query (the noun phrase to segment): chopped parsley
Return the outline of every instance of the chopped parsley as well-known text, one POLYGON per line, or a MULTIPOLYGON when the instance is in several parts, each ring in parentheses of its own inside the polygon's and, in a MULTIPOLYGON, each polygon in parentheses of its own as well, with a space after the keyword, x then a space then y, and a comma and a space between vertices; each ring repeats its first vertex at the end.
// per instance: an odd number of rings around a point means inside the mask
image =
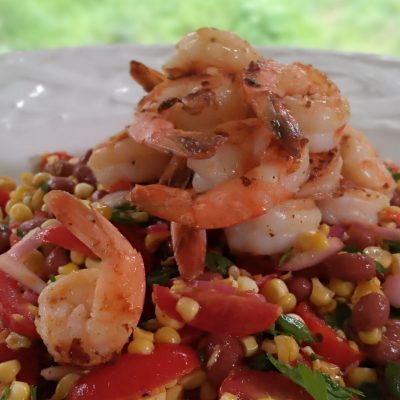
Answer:
POLYGON ((340 303, 338 300, 336 309, 332 312, 327 314, 324 319, 326 323, 335 329, 344 329, 347 320, 351 317, 352 313, 351 309, 347 303, 342 301, 340 303))
POLYGON ((385 371, 385 376, 387 385, 389 390, 391 394, 397 398, 400 398, 400 364, 395 362, 390 361, 386 366, 385 371))
POLYGON ((206 266, 209 271, 220 273, 224 278, 228 277, 228 273, 229 267, 233 265, 233 262, 221 254, 214 251, 208 251, 206 255, 206 266))
POLYGON ((277 319, 276 325, 276 330, 282 333, 287 334, 291 336, 296 339, 299 343, 306 342, 313 342, 315 341, 313 336, 305 324, 299 319, 289 315, 283 314, 277 319))
POLYGON ((171 279, 179 275, 178 269, 175 267, 165 266, 167 267, 163 267, 160 269, 154 270, 147 274, 146 281, 147 279, 147 284, 150 288, 153 284, 166 285, 167 285, 170 280, 171 279))

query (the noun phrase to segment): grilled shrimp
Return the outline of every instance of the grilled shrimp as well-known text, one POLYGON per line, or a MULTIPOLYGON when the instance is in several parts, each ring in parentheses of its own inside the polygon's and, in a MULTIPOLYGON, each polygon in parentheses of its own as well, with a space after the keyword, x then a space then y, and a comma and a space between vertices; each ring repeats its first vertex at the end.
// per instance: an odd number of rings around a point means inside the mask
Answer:
POLYGON ((36 324, 37 330, 55 361, 83 366, 91 366, 106 362, 121 351, 139 320, 143 307, 145 288, 144 265, 140 255, 119 232, 115 227, 95 210, 90 209, 77 199, 65 192, 51 191, 45 198, 46 204, 59 221, 101 258, 102 264, 100 268, 84 269, 72 273, 48 285, 41 293, 38 300, 39 309, 36 324))

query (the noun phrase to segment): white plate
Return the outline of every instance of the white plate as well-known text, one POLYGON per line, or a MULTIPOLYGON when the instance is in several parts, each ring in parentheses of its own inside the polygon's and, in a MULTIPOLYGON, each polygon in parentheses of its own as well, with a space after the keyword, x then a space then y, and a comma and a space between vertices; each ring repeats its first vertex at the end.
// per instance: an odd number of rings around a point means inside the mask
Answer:
MULTIPOLYGON (((158 68, 173 50, 170 46, 116 45, 108 46, 49 50, 3 54, 0 57, 0 174, 15 175, 29 167, 33 157, 45 151, 66 150, 74 153, 82 151, 92 146, 102 139, 118 131, 128 123, 135 104, 142 94, 141 90, 130 78, 128 71, 129 60, 136 59, 158 68)), ((314 65, 324 71, 334 80, 349 99, 352 107, 352 124, 369 135, 383 156, 400 161, 397 148, 400 131, 400 59, 360 54, 351 54, 297 49, 260 47, 263 53, 284 62, 297 60, 314 65)))

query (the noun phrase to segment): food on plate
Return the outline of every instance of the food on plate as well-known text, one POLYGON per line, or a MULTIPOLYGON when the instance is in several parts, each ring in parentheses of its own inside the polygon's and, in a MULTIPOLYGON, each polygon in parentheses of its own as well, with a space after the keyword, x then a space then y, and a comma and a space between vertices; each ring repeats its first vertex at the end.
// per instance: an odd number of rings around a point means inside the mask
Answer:
POLYGON ((138 102, 128 127, 78 158, 63 151, 43 154, 36 171, 22 173, 19 185, 11 177, 0 176, 0 391, 2 400, 60 399, 254 400, 400 398, 400 200, 399 168, 382 160, 364 134, 348 124, 351 108, 336 85, 315 67, 297 62, 285 65, 259 54, 252 46, 232 33, 204 28, 183 37, 161 73, 137 61, 130 62, 130 75, 148 93, 138 102))

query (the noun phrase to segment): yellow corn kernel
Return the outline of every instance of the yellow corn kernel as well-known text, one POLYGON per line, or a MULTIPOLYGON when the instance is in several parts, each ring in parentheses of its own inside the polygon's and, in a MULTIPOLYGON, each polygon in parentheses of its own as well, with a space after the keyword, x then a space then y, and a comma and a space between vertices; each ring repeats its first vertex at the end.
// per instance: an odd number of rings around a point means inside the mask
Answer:
POLYGON ((325 306, 329 304, 334 296, 334 292, 329 289, 322 284, 318 278, 312 278, 312 291, 310 296, 310 300, 314 305, 319 306, 325 306))
POLYGON ((299 345, 297 343, 291 336, 283 335, 278 335, 274 337, 274 341, 276 345, 277 351, 278 360, 286 364, 296 360, 299 357, 300 351, 299 345))
POLYGON ((0 383, 1 383, 6 385, 11 383, 19 372, 21 368, 21 363, 17 360, 11 360, 9 361, 1 362, 0 365, 0 383))
POLYGON ((200 304, 196 301, 190 298, 186 297, 181 297, 178 301, 176 305, 176 310, 182 318, 184 321, 188 322, 194 319, 200 309, 200 304))
POLYGON ((99 268, 101 264, 101 260, 97 259, 94 259, 90 257, 86 257, 85 262, 85 267, 89 269, 92 268, 99 268))
POLYGON ((265 351, 267 353, 276 354, 277 352, 277 348, 276 344, 273 340, 267 339, 263 340, 263 341, 261 345, 261 349, 265 351))
POLYGON ((214 345, 213 351, 210 356, 207 362, 206 367, 209 369, 217 362, 221 353, 221 347, 220 345, 216 345, 215 347, 214 345))
POLYGON ((57 384, 55 392, 51 398, 51 400, 62 400, 66 398, 68 393, 76 381, 80 378, 80 374, 72 373, 68 373, 70 374, 65 375, 57 384))
POLYGON ((158 343, 171 343, 176 344, 180 343, 181 339, 179 333, 176 329, 166 326, 159 328, 156 332, 154 336, 154 341, 158 343))
POLYGON ((97 202, 93 203, 92 202, 92 207, 105 217, 108 220, 110 220, 112 216, 112 208, 109 206, 105 204, 97 202))
POLYGON ((76 185, 74 189, 74 195, 80 199, 88 199, 94 191, 95 189, 93 186, 87 183, 83 182, 81 182, 76 185))
POLYGON ((253 355, 257 352, 258 348, 258 344, 255 337, 253 336, 248 336, 240 339, 243 347, 244 351, 246 357, 249 357, 253 355))
POLYGON ((38 275, 40 275, 43 271, 44 264, 45 258, 43 254, 39 251, 37 250, 33 250, 24 257, 23 258, 23 262, 26 267, 33 272, 38 275))
POLYGON ((153 318, 146 321, 145 321, 141 324, 143 328, 147 330, 148 331, 156 331, 160 326, 160 325, 156 318, 153 318))
POLYGON ((46 172, 40 172, 36 174, 33 177, 31 182, 33 186, 37 187, 41 185, 45 182, 49 180, 51 178, 51 174, 46 172))
POLYGON ((228 392, 226 392, 218 399, 221 400, 238 400, 238 397, 235 395, 228 392))
POLYGON ((356 342, 355 342, 351 340, 349 340, 348 343, 351 348, 356 351, 359 351, 359 347, 356 342))
POLYGON ((81 265, 84 264, 86 258, 84 254, 74 251, 70 251, 70 258, 73 263, 77 265, 81 265))
POLYGON ((356 387, 357 387, 364 383, 377 383, 377 374, 375 370, 376 369, 369 368, 355 367, 350 370, 347 375, 348 380, 351 386, 356 387))
POLYGON ((359 331, 358 334, 359 339, 364 343, 370 345, 374 345, 380 342, 382 338, 382 333, 381 329, 377 328, 374 329, 369 331, 359 331))
POLYGON ((328 236, 330 231, 330 229, 329 225, 328 225, 324 223, 323 223, 319 226, 318 231, 319 231, 325 235, 326 236, 328 236))
POLYGON ((176 320, 170 317, 165 313, 156 305, 155 308, 155 313, 158 323, 162 326, 168 326, 173 328, 177 330, 181 329, 184 325, 184 323, 176 320))
POLYGON ((213 400, 217 398, 217 394, 213 386, 207 381, 204 381, 200 387, 200 400, 213 400))
POLYGON ((273 278, 265 283, 262 287, 261 289, 261 293, 266 299, 268 301, 272 303, 277 304, 279 300, 280 299, 285 295, 289 293, 286 283, 282 280, 278 278, 273 278))
POLYGON ((31 209, 26 205, 20 202, 13 205, 10 210, 9 213, 10 218, 15 222, 19 222, 21 223, 32 218, 33 216, 31 209))
POLYGON ((392 254, 392 258, 391 262, 390 269, 391 274, 396 275, 400 274, 400 253, 394 253, 396 254, 392 254))
POLYGON ((334 299, 332 299, 327 305, 323 306, 322 306, 318 308, 319 314, 324 315, 325 315, 333 311, 337 308, 337 301, 334 299))
POLYGON ((75 264, 71 262, 62 266, 58 267, 58 274, 65 275, 67 275, 75 271, 79 270, 79 267, 75 264))
POLYGON ((39 211, 43 205, 43 200, 45 193, 41 188, 37 188, 39 189, 36 189, 31 198, 30 207, 31 207, 33 211, 39 211))
POLYGON ((346 281, 334 278, 330 278, 332 279, 329 282, 328 287, 334 292, 336 296, 347 298, 349 298, 352 294, 354 290, 355 286, 354 282, 346 281))
POLYGON ((0 189, 10 192, 16 189, 16 182, 11 177, 7 176, 0 176, 0 189))
POLYGON ((134 329, 133 336, 134 339, 144 339, 148 340, 152 342, 154 341, 154 333, 140 328, 138 327, 137 327, 134 329))
POLYGON ((391 253, 377 246, 369 246, 364 249, 363 252, 374 260, 380 263, 383 267, 388 268, 390 266, 392 259, 391 253))
POLYGON ((158 249, 159 245, 170 237, 170 233, 168 232, 153 232, 155 233, 150 233, 146 235, 145 240, 145 246, 146 250, 152 253, 153 253, 158 249))
POLYGON ((297 300, 293 293, 287 293, 279 299, 277 303, 282 309, 284 313, 288 313, 294 310, 295 306, 296 308, 297 300))
POLYGON ((237 279, 238 285, 238 289, 241 291, 251 291, 257 293, 259 292, 259 289, 256 283, 252 278, 245 276, 239 276, 237 279))
POLYGON ((321 250, 325 249, 328 245, 328 240, 327 235, 322 232, 323 231, 318 231, 314 232, 310 231, 311 232, 304 232, 298 235, 297 239, 295 243, 295 247, 300 251, 304 251, 321 250))
POLYGON ((237 280, 236 280, 231 276, 229 276, 229 277, 222 280, 221 283, 231 286, 235 288, 238 288, 239 286, 237 280))
POLYGON ((33 174, 32 172, 28 171, 20 173, 20 177, 22 182, 27 185, 31 185, 32 184, 33 174))
POLYGON ((185 376, 179 380, 179 384, 186 390, 192 390, 202 386, 200 385, 206 381, 206 374, 203 370, 199 369, 185 376))
POLYGON ((370 293, 381 293, 380 286, 380 282, 378 278, 374 277, 372 279, 358 283, 351 298, 351 303, 355 304, 364 296, 370 293))
POLYGON ((184 281, 180 279, 174 279, 171 287, 170 290, 173 293, 178 293, 185 289, 187 285, 186 285, 184 281))
POLYGON ((341 374, 340 373, 340 369, 337 365, 327 362, 326 361, 317 359, 312 362, 312 366, 314 370, 318 370, 331 377, 336 377, 341 374))
POLYGON ((7 396, 7 400, 28 400, 31 398, 30 393, 30 386, 28 383, 19 381, 14 381, 10 386, 10 392, 8 398, 7 396))
POLYGON ((31 195, 25 195, 22 200, 22 203, 26 205, 27 206, 32 209, 31 205, 32 197, 31 195))
POLYGON ((47 228, 54 225, 58 225, 60 224, 59 221, 53 218, 52 218, 50 219, 49 219, 45 221, 41 224, 41 228, 47 228))
POLYGON ((128 348, 128 353, 132 354, 134 353, 147 355, 152 353, 154 349, 154 345, 152 341, 144 339, 135 339, 129 343, 128 348))
POLYGON ((29 348, 32 344, 31 340, 27 337, 19 334, 15 332, 10 332, 7 337, 6 336, 5 342, 8 348, 12 350, 17 350, 23 348, 29 348))
POLYGON ((176 385, 170 388, 167 388, 166 393, 166 400, 183 400, 183 387, 180 385, 176 385))

